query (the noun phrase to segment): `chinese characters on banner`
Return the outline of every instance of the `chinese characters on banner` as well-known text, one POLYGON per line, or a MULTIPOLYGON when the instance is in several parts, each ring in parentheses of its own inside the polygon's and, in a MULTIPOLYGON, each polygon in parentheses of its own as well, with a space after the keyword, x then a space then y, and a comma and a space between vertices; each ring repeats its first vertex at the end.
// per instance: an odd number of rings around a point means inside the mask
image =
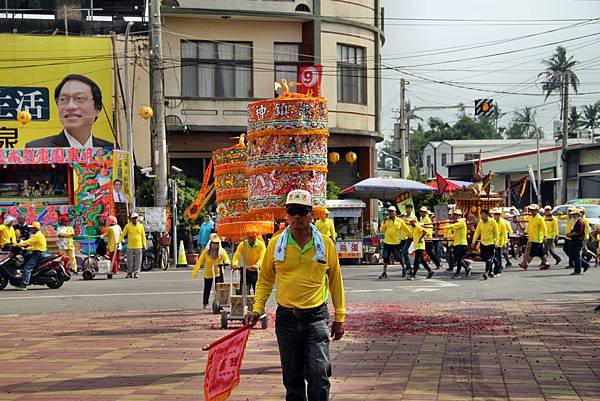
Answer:
POLYGON ((400 213, 405 213, 406 211, 406 205, 409 204, 414 207, 414 203, 411 195, 410 192, 403 192, 398 195, 395 199, 396 205, 400 213))
POLYGON ((75 148, 16 148, 14 149, 0 149, 0 164, 18 165, 21 164, 69 164, 74 163, 83 165, 105 161, 109 157, 110 149, 98 148, 87 148, 83 149, 75 148))
POLYGON ((131 198, 131 188, 130 165, 130 155, 128 151, 118 150, 113 150, 113 180, 121 180, 122 184, 122 190, 125 194, 128 200, 132 199, 131 198))
POLYGON ((245 325, 209 345, 209 352, 206 365, 205 374, 204 389, 205 401, 222 401, 227 400, 234 388, 236 388, 240 380, 240 369, 250 331, 250 325, 245 325))
POLYGON ((338 252, 338 257, 341 258, 353 258, 353 259, 362 257, 363 249, 363 245, 362 241, 336 241, 335 245, 338 252))
POLYGON ((320 89, 322 73, 322 65, 313 65, 311 66, 305 66, 300 68, 299 73, 297 92, 311 96, 317 97, 320 96, 320 89))

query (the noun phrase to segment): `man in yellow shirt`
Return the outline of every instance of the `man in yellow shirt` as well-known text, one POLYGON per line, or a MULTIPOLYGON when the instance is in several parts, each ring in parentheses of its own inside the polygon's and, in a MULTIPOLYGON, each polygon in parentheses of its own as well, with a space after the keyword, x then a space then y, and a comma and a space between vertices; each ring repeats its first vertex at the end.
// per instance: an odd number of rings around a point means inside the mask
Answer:
POLYGON ((315 225, 322 235, 328 236, 330 238, 335 242, 337 235, 334 224, 333 220, 329 218, 329 211, 325 208, 325 218, 319 219, 315 222, 315 225))
POLYGON ((529 253, 524 254, 524 260, 519 265, 522 269, 527 270, 529 264, 534 257, 539 257, 542 261, 541 269, 544 270, 549 269, 550 265, 547 263, 547 259, 545 255, 543 245, 547 234, 545 220, 539 213, 539 206, 536 204, 532 204, 528 207, 532 214, 527 227, 528 237, 528 245, 525 249, 529 249, 529 253))
POLYGON ((419 223, 425 226, 427 232, 426 239, 430 239, 425 242, 426 251, 430 259, 436 267, 436 269, 440 269, 441 264, 436 251, 434 248, 434 241, 431 240, 433 237, 433 224, 430 215, 432 214, 427 207, 424 206, 419 209, 420 216, 419 223))
POLYGON ((335 246, 331 239, 322 235, 312 224, 312 195, 306 190, 292 190, 287 195, 286 208, 288 227, 279 237, 274 237, 268 245, 257 284, 254 306, 254 311, 246 314, 246 322, 254 325, 265 311, 265 304, 269 297, 276 280, 277 284, 276 300, 278 305, 276 314, 275 331, 279 347, 283 379, 287 400, 329 400, 331 365, 329 355, 329 333, 335 342, 344 335, 345 299, 342 275, 335 246), (328 293, 331 293, 335 314, 330 334, 328 328, 328 312, 327 305, 328 293))
POLYGON ((502 216, 502 208, 493 208, 492 213, 493 217, 497 224, 498 228, 498 239, 495 247, 494 266, 494 275, 497 276, 501 274, 503 270, 503 264, 502 262, 503 254, 506 253, 506 249, 508 244, 508 240, 509 230, 512 231, 509 224, 502 216))
POLYGON ((69 258, 71 269, 73 272, 77 274, 77 264, 75 254, 75 249, 73 241, 74 233, 73 227, 69 226, 69 218, 66 216, 61 216, 59 220, 59 226, 57 229, 57 233, 58 237, 57 246, 61 254, 69 258))
POLYGON ((16 235, 14 227, 15 218, 11 216, 6 216, 3 222, 0 226, 0 249, 5 250, 12 244, 16 244, 16 235))
POLYGON ((559 235, 558 226, 558 219, 552 215, 552 207, 547 205, 544 209, 544 220, 546 227, 547 235, 544 243, 545 247, 545 251, 546 255, 551 255, 554 259, 556 265, 560 264, 561 260, 560 256, 556 254, 555 249, 558 239, 559 235))
POLYGON ((433 272, 424 258, 425 249, 426 249, 425 239, 427 235, 427 228, 422 223, 418 223, 415 217, 410 217, 407 219, 412 229, 413 241, 415 254, 412 273, 408 275, 407 280, 414 280, 420 265, 421 265, 428 271, 427 280, 433 277, 435 273, 433 272))
POLYGON ((401 252, 401 262, 403 269, 402 278, 406 277, 407 269, 409 273, 412 269, 411 266, 410 255, 409 250, 412 243, 412 227, 409 225, 408 220, 411 217, 415 217, 412 209, 413 209, 411 204, 407 204, 405 207, 406 212, 400 216, 404 224, 401 225, 400 238, 401 238, 399 247, 401 252))
POLYGON ((21 285, 15 287, 19 290, 26 290, 30 282, 31 274, 34 268, 44 257, 47 250, 47 244, 45 236, 41 231, 41 224, 35 220, 30 226, 31 232, 32 234, 29 239, 19 242, 17 245, 29 251, 29 255, 21 269, 23 274, 21 285))
POLYGON ((597 256, 593 252, 589 250, 587 244, 591 237, 591 227, 588 218, 585 216, 586 210, 585 208, 579 208, 582 222, 583 221, 585 229, 584 230, 584 239, 582 251, 581 250, 582 256, 582 266, 583 266, 589 269, 590 265, 588 261, 597 256))
POLYGON ((485 262, 485 271, 481 277, 486 281, 488 277, 492 278, 496 277, 492 269, 494 262, 495 247, 498 240, 498 226, 495 220, 491 219, 489 215, 489 210, 485 209, 481 209, 480 214, 480 219, 477 225, 472 241, 473 247, 479 239, 480 241, 480 254, 481 260, 485 262))
POLYGON ((467 253, 467 227, 466 220, 462 217, 463 215, 461 209, 455 208, 451 217, 452 223, 447 225, 446 228, 452 230, 453 234, 453 245, 454 261, 457 269, 455 273, 453 274, 452 279, 460 279, 460 271, 463 266, 465 270, 465 277, 469 277, 471 273, 471 269, 464 259, 467 253))
MULTIPOLYGON (((233 256, 232 267, 234 269, 239 269, 240 261, 245 269, 246 280, 248 284, 247 294, 249 294, 251 288, 254 293, 256 293, 256 284, 258 277, 260 267, 262 264, 266 249, 266 245, 261 241, 257 241, 257 234, 250 234, 247 239, 239 244, 233 256)), ((244 282, 244 271, 241 271, 241 286, 244 282)))
POLYGON ((139 278, 139 275, 141 268, 143 252, 147 245, 145 232, 143 224, 138 221, 139 215, 135 212, 130 215, 130 222, 126 225, 121 234, 119 241, 120 243, 127 237, 127 258, 128 272, 126 278, 139 278))
POLYGON ((403 272, 403 277, 406 275, 405 270, 404 261, 402 257, 402 250, 400 247, 401 233, 402 229, 405 224, 403 220, 396 215, 396 210, 395 206, 388 206, 388 215, 381 224, 380 231, 384 236, 383 243, 383 249, 382 253, 383 261, 383 272, 377 277, 380 279, 387 279, 387 266, 395 261, 400 262, 403 272))

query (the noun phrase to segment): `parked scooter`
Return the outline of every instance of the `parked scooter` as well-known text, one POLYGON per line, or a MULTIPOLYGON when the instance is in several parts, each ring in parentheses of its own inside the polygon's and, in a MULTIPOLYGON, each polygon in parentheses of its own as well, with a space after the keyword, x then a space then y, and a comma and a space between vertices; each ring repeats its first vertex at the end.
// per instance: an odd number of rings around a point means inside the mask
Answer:
MULTIPOLYGON (((71 273, 67 266, 69 262, 69 258, 56 253, 48 255, 37 263, 33 268, 30 280, 30 285, 45 285, 52 289, 57 289, 61 287, 63 283, 71 279, 71 273)), ((26 252, 21 248, 17 246, 12 246, 9 252, 0 255, 0 290, 4 289, 9 283, 14 286, 20 285, 23 273, 21 269, 25 261, 23 254, 26 252)))

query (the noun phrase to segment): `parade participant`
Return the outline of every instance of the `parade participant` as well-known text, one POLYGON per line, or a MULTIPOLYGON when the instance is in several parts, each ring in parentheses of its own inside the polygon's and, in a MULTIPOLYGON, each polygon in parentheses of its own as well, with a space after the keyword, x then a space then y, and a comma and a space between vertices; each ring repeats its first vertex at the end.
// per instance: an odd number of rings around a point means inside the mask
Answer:
POLYGON ((544 242, 547 235, 546 226, 544 219, 539 213, 539 206, 536 204, 532 204, 528 207, 532 214, 527 227, 529 236, 528 237, 528 245, 525 249, 529 249, 529 253, 525 253, 523 263, 522 261, 519 265, 522 269, 527 270, 529 264, 534 257, 539 257, 542 261, 541 270, 547 270, 550 266, 547 262, 546 256, 544 252, 544 242))
MULTIPOLYGON (((573 219, 573 223, 572 228, 569 233, 566 234, 570 241, 569 247, 570 255, 574 266, 574 270, 570 275, 580 275, 582 270, 581 261, 581 252, 585 235, 585 225, 583 221, 580 217, 580 210, 577 208, 573 208, 569 210, 569 214, 573 219)), ((584 272, 587 271, 587 267, 584 267, 584 272)))
POLYGON ((456 271, 451 278, 456 279, 460 279, 461 268, 465 268, 465 277, 469 277, 471 273, 471 269, 464 259, 466 255, 468 242, 467 241, 467 227, 466 220, 462 217, 463 215, 461 209, 455 208, 451 217, 452 223, 447 225, 446 228, 452 230, 453 234, 453 244, 454 260, 456 267, 456 271))
POLYGON ((278 238, 269 243, 258 281, 253 312, 246 314, 246 323, 255 324, 265 312, 265 303, 269 298, 276 280, 277 284, 276 300, 278 305, 276 315, 275 331, 279 347, 283 380, 286 391, 286 400, 291 401, 299 400, 324 401, 329 399, 331 368, 329 353, 328 312, 327 306, 328 292, 333 302, 335 319, 331 327, 331 336, 334 341, 341 339, 344 333, 345 307, 345 299, 342 275, 335 246, 332 240, 325 237, 309 222, 313 220, 311 194, 306 190, 293 190, 288 193, 286 201, 286 210, 289 226, 278 238))
POLYGON ((209 241, 210 235, 214 230, 214 222, 211 217, 207 212, 203 217, 203 222, 200 227, 197 243, 200 251, 204 250, 209 241))
MULTIPOLYGON (((511 260, 510 262, 509 247, 511 246, 510 239, 510 235, 513 234, 513 225, 511 221, 509 221, 511 214, 506 213, 505 212, 503 221, 506 226, 507 235, 509 239, 509 241, 508 239, 506 245, 502 250, 502 255, 504 258, 506 262, 505 267, 511 267, 512 265, 511 260)), ((502 208, 499 209, 502 210, 502 208)))
POLYGON ((107 245, 108 255, 112 262, 112 272, 114 275, 118 274, 121 255, 122 247, 120 240, 122 232, 121 228, 118 224, 117 217, 110 215, 107 219, 107 225, 105 234, 102 237, 106 236, 108 243, 107 245))
MULTIPOLYGON (((454 245, 453 241, 454 235, 454 230, 449 226, 451 225, 446 225, 443 229, 443 237, 446 244, 446 260, 449 266, 445 271, 452 272, 455 266, 454 249, 454 245)), ((453 212, 451 212, 451 220, 453 221, 457 220, 453 216, 453 212)))
POLYGON ((221 274, 221 266, 229 264, 230 260, 226 251, 222 248, 221 239, 216 233, 212 233, 209 239, 209 243, 202 252, 196 263, 192 273, 192 278, 197 278, 200 267, 204 267, 203 310, 207 307, 213 283, 223 283, 223 278, 221 274))
POLYGON ((575 215, 570 212, 576 207, 571 206, 567 208, 567 215, 560 213, 558 215, 558 220, 566 220, 565 229, 565 237, 563 245, 563 250, 566 255, 568 259, 568 263, 565 269, 574 268, 574 264, 571 256, 570 247, 570 239, 568 235, 572 229, 575 219, 575 215))
POLYGON ((143 224, 138 221, 139 215, 135 212, 130 215, 130 221, 123 230, 119 238, 119 242, 122 242, 127 237, 127 258, 128 272, 126 278, 139 278, 139 274, 141 269, 143 250, 147 247, 146 236, 143 224))
POLYGON ((73 227, 69 226, 69 218, 66 216, 61 216, 59 219, 59 226, 57 229, 57 235, 58 237, 57 246, 59 250, 62 255, 68 257, 70 262, 71 269, 76 275, 78 272, 77 267, 77 263, 75 255, 75 249, 73 239, 74 235, 75 235, 73 227))
POLYGON ((15 286, 19 290, 27 290, 33 269, 44 257, 47 250, 47 244, 45 236, 41 231, 41 225, 37 220, 29 226, 32 233, 31 237, 29 239, 19 242, 18 246, 22 247, 30 253, 21 269, 23 274, 21 285, 15 286))
POLYGON ((0 250, 7 250, 11 244, 15 244, 17 243, 15 230, 14 227, 15 218, 11 216, 6 216, 3 222, 0 226, 0 250))
MULTIPOLYGON (((251 288, 254 293, 256 293, 256 284, 258 277, 260 267, 262 264, 266 249, 265 243, 257 239, 257 234, 250 234, 245 241, 241 242, 237 247, 232 259, 232 269, 238 269, 241 261, 245 267, 248 286, 247 294, 249 294, 251 288)), ((243 271, 241 277, 240 284, 243 285, 243 271)))
POLYGON ((335 228, 334 223, 332 219, 328 218, 329 214, 329 210, 325 209, 325 217, 317 220, 315 223, 315 225, 322 235, 327 236, 335 242, 337 235, 335 228))
POLYGON ((400 245, 401 257, 401 263, 403 267, 403 271, 402 276, 404 278, 408 269, 409 274, 412 269, 411 267, 410 254, 409 250, 412 243, 412 228, 407 220, 411 217, 415 217, 412 208, 412 204, 407 204, 405 208, 405 213, 400 217, 404 223, 401 227, 400 237, 401 237, 400 245))
POLYGON ((492 270, 496 243, 498 242, 498 227, 496 221, 489 218, 489 210, 485 209, 481 209, 480 214, 481 218, 478 223, 472 240, 472 245, 474 246, 480 238, 480 252, 481 260, 485 262, 485 271, 481 277, 486 281, 488 277, 492 278, 496 276, 492 270))
POLYGON ((433 272, 424 258, 424 255, 426 247, 425 239, 427 235, 427 227, 423 224, 417 221, 415 217, 410 217, 407 219, 412 229, 412 240, 415 254, 412 272, 409 272, 407 279, 410 280, 414 280, 420 265, 421 265, 428 271, 427 280, 433 277, 435 273, 433 272))
POLYGON ((558 219, 552 215, 552 207, 547 205, 544 209, 544 221, 546 225, 546 232, 547 230, 546 238, 544 242, 544 250, 547 256, 549 255, 553 257, 555 261, 555 265, 558 265, 561 261, 561 257, 555 253, 555 247, 557 243, 559 234, 558 227, 558 219))
POLYGON ((400 242, 402 227, 405 223, 396 214, 396 210, 395 206, 388 206, 388 215, 384 220, 380 228, 380 232, 384 235, 383 244, 383 250, 382 254, 383 258, 383 272, 377 277, 380 279, 387 279, 387 266, 394 261, 401 262, 403 269, 403 275, 405 275, 405 268, 402 258, 402 253, 400 247, 400 242))
POLYGON ((26 223, 26 219, 24 215, 19 215, 18 220, 18 222, 14 227, 17 240, 21 241, 22 240, 28 240, 31 235, 30 229, 26 223))
POLYGON ((419 209, 420 215, 419 223, 425 226, 427 234, 426 238, 430 240, 425 242, 426 251, 430 259, 436 267, 436 269, 440 269, 441 265, 437 253, 434 248, 434 243, 431 239, 433 238, 433 225, 432 221, 430 217, 430 212, 427 207, 424 206, 419 209))
POLYGON ((415 217, 416 217, 413 206, 411 203, 407 203, 406 205, 405 203, 405 208, 406 218, 415 217))
POLYGON ((585 257, 589 258, 589 260, 596 257, 596 256, 593 252, 589 250, 587 246, 587 242, 591 239, 591 227, 588 219, 585 214, 586 212, 585 208, 579 208, 581 218, 584 223, 585 227, 585 231, 584 240, 582 251, 582 266, 587 266, 589 269, 589 263, 585 257))
POLYGON ((503 270, 502 260, 503 256, 503 252, 506 248, 508 243, 508 237, 509 233, 508 229, 509 225, 504 218, 502 218, 502 208, 494 208, 492 212, 493 217, 498 227, 498 239, 494 251, 494 275, 497 276, 501 274, 503 270))

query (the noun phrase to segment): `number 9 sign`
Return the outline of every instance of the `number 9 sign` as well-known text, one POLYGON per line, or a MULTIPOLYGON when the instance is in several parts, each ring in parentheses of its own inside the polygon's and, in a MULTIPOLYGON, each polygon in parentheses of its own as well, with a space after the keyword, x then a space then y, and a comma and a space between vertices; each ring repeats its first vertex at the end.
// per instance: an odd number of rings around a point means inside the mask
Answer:
POLYGON ((320 89, 322 66, 320 65, 315 65, 311 66, 305 66, 300 69, 300 74, 299 80, 302 86, 298 88, 298 92, 315 96, 318 96, 320 93, 320 89))

